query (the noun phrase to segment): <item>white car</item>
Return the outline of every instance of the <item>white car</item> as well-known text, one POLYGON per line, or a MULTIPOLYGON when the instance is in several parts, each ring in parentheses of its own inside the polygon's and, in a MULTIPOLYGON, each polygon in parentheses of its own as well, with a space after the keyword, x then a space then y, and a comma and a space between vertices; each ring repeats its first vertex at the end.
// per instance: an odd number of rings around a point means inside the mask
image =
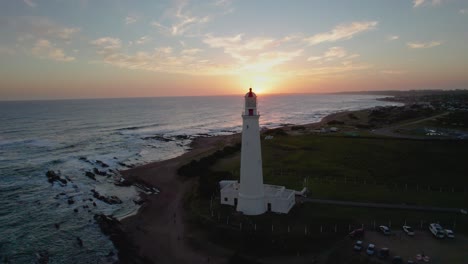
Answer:
POLYGON ((369 256, 374 255, 375 251, 375 245, 373 244, 369 244, 367 248, 366 252, 369 256))
POLYGON ((445 233, 447 238, 453 238, 451 239, 455 238, 455 235, 453 231, 448 229, 445 229, 445 233))
POLYGON ((444 229, 438 224, 436 223, 432 223, 429 225, 429 229, 434 236, 438 238, 443 238, 445 237, 445 233, 444 229))
POLYGON ((391 233, 391 231, 389 227, 382 225, 380 226, 379 227, 380 231, 385 235, 390 235, 391 233))
POLYGON ((402 227, 403 231, 408 235, 410 236, 414 236, 414 234, 415 234, 413 229, 409 226, 406 226, 406 225, 402 227))
POLYGON ((357 240, 354 245, 353 249, 356 251, 361 251, 363 246, 363 242, 361 240, 357 240))

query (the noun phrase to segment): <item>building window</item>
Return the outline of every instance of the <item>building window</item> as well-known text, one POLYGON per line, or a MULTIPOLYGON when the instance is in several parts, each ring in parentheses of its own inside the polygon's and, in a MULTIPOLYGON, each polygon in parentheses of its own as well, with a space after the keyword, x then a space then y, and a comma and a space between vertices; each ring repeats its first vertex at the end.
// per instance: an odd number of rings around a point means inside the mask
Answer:
POLYGON ((228 200, 227 196, 226 198, 225 196, 224 201, 227 202, 228 200))

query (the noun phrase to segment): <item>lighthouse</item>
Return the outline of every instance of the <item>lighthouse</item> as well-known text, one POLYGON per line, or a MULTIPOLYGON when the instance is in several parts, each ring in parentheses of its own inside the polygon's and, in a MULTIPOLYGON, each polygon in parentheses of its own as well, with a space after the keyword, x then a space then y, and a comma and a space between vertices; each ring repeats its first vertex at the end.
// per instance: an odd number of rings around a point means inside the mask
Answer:
POLYGON ((245 103, 242 115, 242 139, 240 169, 240 182, 229 180, 223 180, 219 182, 220 192, 220 200, 221 204, 228 205, 236 207, 236 210, 246 215, 259 215, 269 211, 276 213, 288 213, 295 203, 295 195, 302 193, 287 189, 283 186, 264 184, 263 179, 260 133, 259 120, 260 116, 257 110, 257 96, 252 91, 251 87, 248 92, 244 97, 245 103))
POLYGON ((252 91, 251 87, 245 97, 245 108, 242 117, 243 126, 242 127, 242 137, 240 173, 240 185, 238 202, 236 210, 248 215, 257 215, 266 212, 263 178, 261 150, 260 137, 259 118, 260 116, 257 110, 257 96, 252 91))

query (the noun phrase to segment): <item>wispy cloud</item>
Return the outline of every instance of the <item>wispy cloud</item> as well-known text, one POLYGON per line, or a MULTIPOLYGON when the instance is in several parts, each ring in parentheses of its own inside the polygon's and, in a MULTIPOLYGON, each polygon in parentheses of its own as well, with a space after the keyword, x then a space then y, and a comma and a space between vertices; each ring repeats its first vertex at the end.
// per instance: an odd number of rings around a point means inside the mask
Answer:
POLYGON ((35 7, 38 5, 31 0, 24 0, 22 1, 30 7, 35 7))
POLYGON ((114 53, 120 49, 122 48, 121 40, 117 38, 107 37, 103 37, 98 39, 97 39, 90 42, 90 43, 98 48, 97 54, 110 54, 114 53))
POLYGON ((168 34, 174 36, 183 35, 187 32, 192 28, 199 25, 206 23, 210 21, 210 16, 198 16, 192 15, 189 11, 185 11, 187 3, 185 2, 181 2, 175 7, 176 11, 174 15, 171 15, 173 22, 169 25, 165 25, 162 23, 155 21, 150 24, 159 30, 163 33, 168 34))
POLYGON ((64 51, 60 48, 56 48, 51 42, 45 39, 38 39, 31 51, 36 56, 41 58, 52 59, 50 60, 61 61, 66 62, 75 60, 75 57, 65 55, 64 51))
POLYGON ((442 44, 442 42, 436 41, 432 41, 430 42, 408 42, 407 45, 409 48, 418 49, 426 48, 430 48, 438 46, 442 44))
POLYGON ((366 21, 362 22, 353 22, 349 24, 342 24, 337 26, 329 32, 321 33, 312 36, 304 39, 310 45, 314 45, 325 42, 335 42, 340 40, 344 40, 353 38, 357 34, 374 29, 375 29, 378 23, 377 21, 366 21))
POLYGON ((274 45, 276 39, 270 38, 254 38, 246 40, 243 40, 243 34, 239 34, 234 36, 226 37, 216 37, 210 34, 205 36, 203 42, 207 44, 213 48, 222 48, 226 54, 228 54, 232 57, 242 62, 246 62, 250 57, 249 52, 256 51, 260 51, 265 49, 274 45))
POLYGON ((406 71, 396 70, 383 70, 379 72, 386 75, 402 75, 407 73, 406 71))
POLYGON ((141 37, 137 40, 135 42, 136 44, 141 45, 145 44, 151 41, 153 39, 149 36, 148 35, 141 37))
POLYGON ((73 37, 81 31, 81 29, 77 27, 67 27, 54 22, 46 17, 24 16, 20 17, 10 17, 8 22, 15 30, 19 35, 28 36, 23 38, 26 39, 31 37, 36 38, 44 38, 53 39, 57 41, 71 41, 73 37))
POLYGON ((468 9, 460 9, 459 12, 461 14, 468 14, 468 9))
POLYGON ((324 54, 320 56, 312 56, 307 59, 307 61, 311 62, 315 62, 320 64, 322 63, 334 61, 338 59, 349 60, 359 57, 359 55, 357 54, 348 55, 348 52, 342 47, 330 47, 324 54))
POLYGON ((124 21, 126 25, 129 25, 137 22, 137 17, 133 16, 129 16, 125 17, 124 21))
POLYGON ((174 51, 173 47, 160 47, 156 48, 151 51, 140 51, 133 53, 126 52, 121 40, 117 38, 107 37, 103 37, 89 42, 97 48, 96 52, 100 57, 99 62, 115 66, 121 68, 136 70, 141 70, 157 72, 182 73, 187 74, 205 74, 210 75, 215 74, 228 73, 232 70, 223 65, 217 65, 209 60, 197 57, 197 54, 202 51, 199 49, 184 49, 178 52, 174 51))
POLYGON ((397 35, 389 35, 385 38, 389 41, 392 41, 400 39, 399 38, 399 36, 397 35))
POLYGON ((415 8, 426 5, 434 6, 439 5, 442 3, 442 0, 413 0, 413 7, 415 8))

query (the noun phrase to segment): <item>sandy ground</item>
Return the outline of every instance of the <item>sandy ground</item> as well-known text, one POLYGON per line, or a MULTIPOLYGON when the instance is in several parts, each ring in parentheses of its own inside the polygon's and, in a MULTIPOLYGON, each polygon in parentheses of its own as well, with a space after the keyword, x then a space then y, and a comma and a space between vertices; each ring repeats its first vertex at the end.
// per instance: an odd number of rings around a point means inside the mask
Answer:
POLYGON ((137 214, 122 220, 123 229, 130 237, 130 242, 138 247, 140 256, 147 258, 150 262, 159 263, 223 263, 222 259, 198 252, 192 249, 188 243, 188 235, 184 221, 183 199, 186 192, 194 183, 194 179, 184 179, 177 175, 177 169, 192 160, 208 155, 225 146, 239 141, 239 135, 197 138, 192 144, 192 150, 179 157, 164 161, 152 163, 122 172, 122 176, 131 181, 143 182, 147 185, 159 188, 161 192, 157 195, 150 195, 146 197, 147 201, 137 214))

